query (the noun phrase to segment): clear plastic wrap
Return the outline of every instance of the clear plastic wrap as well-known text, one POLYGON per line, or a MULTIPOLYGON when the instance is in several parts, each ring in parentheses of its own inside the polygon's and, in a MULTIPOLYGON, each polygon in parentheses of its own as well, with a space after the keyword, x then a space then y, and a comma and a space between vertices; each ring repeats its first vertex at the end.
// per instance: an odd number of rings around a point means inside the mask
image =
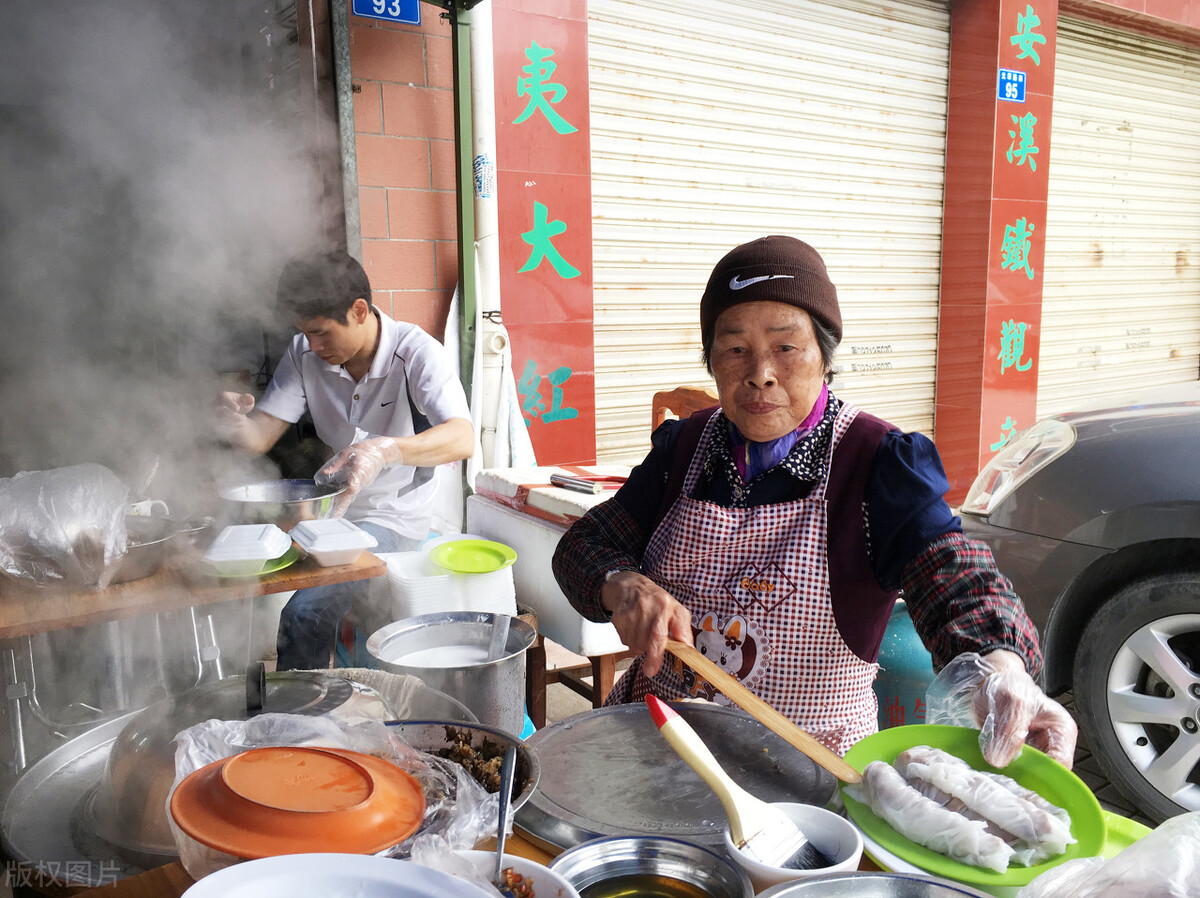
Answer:
POLYGON ((84 464, 42 471, 22 472, 11 478, 0 479, 0 570, 26 584, 39 586, 62 585, 80 588, 107 586, 126 550, 125 513, 130 490, 116 474, 99 464, 84 464))
MULTIPOLYGON (((361 718, 347 721, 338 718, 265 713, 244 721, 208 720, 180 732, 176 738, 175 777, 171 792, 187 775, 210 763, 253 748, 272 746, 312 746, 348 749, 384 758, 414 777, 421 784, 427 804, 421 826, 413 836, 384 853, 391 857, 410 857, 424 842, 469 850, 486 837, 495 835, 499 809, 497 795, 488 794, 463 767, 451 761, 412 748, 383 722, 361 718)), ((242 860, 199 843, 182 831, 170 817, 168 794, 166 811, 183 867, 196 879, 242 860)))
POLYGON ((1195 898, 1200 895, 1200 810, 1169 819, 1147 835, 1108 859, 1095 857, 1070 860, 1038 877, 1018 893, 1018 898, 1195 898))

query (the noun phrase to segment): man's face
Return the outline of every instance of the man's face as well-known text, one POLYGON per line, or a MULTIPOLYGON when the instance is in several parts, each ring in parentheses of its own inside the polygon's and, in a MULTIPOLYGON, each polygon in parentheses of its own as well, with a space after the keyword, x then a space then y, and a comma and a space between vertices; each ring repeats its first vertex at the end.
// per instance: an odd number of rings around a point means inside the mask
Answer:
POLYGON ((327 364, 342 365, 362 352, 366 334, 364 311, 369 312, 364 301, 360 299, 351 307, 345 324, 326 317, 293 320, 294 325, 308 340, 311 349, 327 364))
POLYGON ((776 439, 795 429, 810 413, 821 391, 826 370, 809 314, 789 304, 771 301, 742 303, 729 308, 716 319, 711 357, 712 368, 723 412, 747 439, 758 442, 776 439))

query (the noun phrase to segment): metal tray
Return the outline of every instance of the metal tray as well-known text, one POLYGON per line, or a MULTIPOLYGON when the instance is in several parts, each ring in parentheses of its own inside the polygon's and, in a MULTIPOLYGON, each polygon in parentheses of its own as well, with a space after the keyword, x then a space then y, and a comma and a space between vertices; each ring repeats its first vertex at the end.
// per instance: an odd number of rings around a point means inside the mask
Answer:
MULTIPOLYGON (((537 845, 554 854, 596 837, 643 835, 675 837, 723 851, 723 831, 727 818, 719 799, 659 733, 645 705, 633 704, 582 712, 536 732, 525 741, 537 753, 542 771, 537 790, 515 816, 515 828, 537 845)), ((835 792, 835 778, 743 710, 706 703, 683 702, 672 705, 695 730, 725 770, 739 785, 762 800, 826 804, 835 792)))

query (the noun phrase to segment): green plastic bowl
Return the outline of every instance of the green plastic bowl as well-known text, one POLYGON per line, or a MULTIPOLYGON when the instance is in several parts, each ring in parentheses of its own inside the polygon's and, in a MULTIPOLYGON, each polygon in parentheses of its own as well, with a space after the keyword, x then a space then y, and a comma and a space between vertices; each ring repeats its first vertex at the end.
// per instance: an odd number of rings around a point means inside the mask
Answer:
POLYGON ((871 761, 893 762, 897 755, 913 746, 926 745, 941 749, 963 760, 977 770, 1000 772, 1070 813, 1072 835, 1076 840, 1063 854, 1039 864, 1027 867, 1014 864, 1003 874, 955 861, 905 838, 863 804, 842 793, 848 816, 871 839, 888 852, 932 875, 984 888, 1024 886, 1045 871, 1073 858, 1099 856, 1106 844, 1106 821, 1098 801, 1082 780, 1066 768, 1043 753, 1027 745, 1011 764, 999 770, 984 762, 979 745, 979 732, 973 729, 938 725, 909 725, 884 730, 860 740, 845 754, 845 760, 861 772, 871 761))

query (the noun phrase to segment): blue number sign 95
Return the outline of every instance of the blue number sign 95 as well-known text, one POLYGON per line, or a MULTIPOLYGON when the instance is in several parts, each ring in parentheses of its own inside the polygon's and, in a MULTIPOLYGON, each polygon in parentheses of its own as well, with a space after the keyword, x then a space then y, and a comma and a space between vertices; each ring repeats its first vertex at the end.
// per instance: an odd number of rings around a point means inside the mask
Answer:
POLYGON ((420 24, 420 0, 352 0, 352 13, 359 16, 409 24, 420 24))
POLYGON ((1000 69, 998 79, 998 99, 1005 101, 1024 103, 1026 90, 1026 73, 1018 70, 1000 69))

